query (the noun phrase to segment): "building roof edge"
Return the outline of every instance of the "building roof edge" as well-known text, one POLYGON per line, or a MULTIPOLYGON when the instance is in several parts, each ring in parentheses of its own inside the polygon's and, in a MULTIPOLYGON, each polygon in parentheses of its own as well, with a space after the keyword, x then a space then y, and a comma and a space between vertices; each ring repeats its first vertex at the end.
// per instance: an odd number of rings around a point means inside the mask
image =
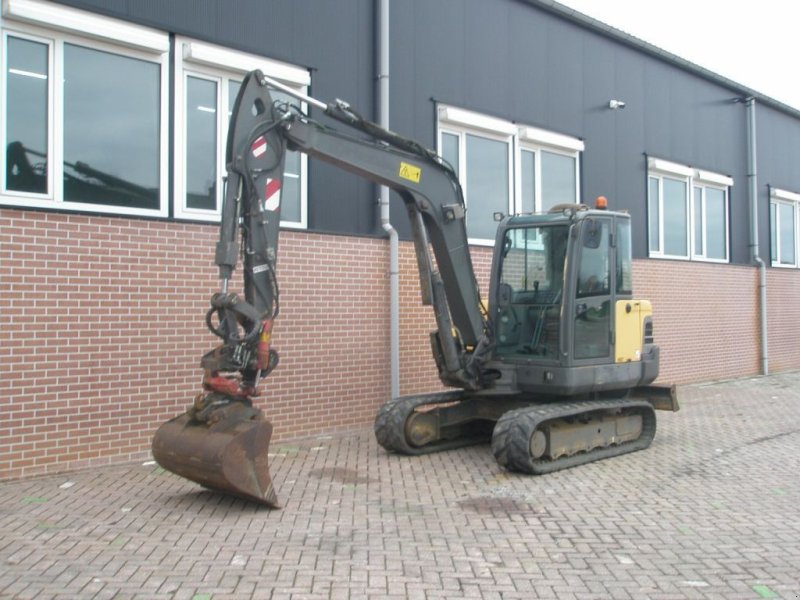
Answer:
POLYGON ((769 96, 755 90, 663 49, 657 46, 560 3, 554 0, 518 0, 524 3, 538 8, 631 47, 709 81, 730 89, 735 94, 744 98, 753 98, 757 101, 787 114, 800 120, 800 110, 769 96))

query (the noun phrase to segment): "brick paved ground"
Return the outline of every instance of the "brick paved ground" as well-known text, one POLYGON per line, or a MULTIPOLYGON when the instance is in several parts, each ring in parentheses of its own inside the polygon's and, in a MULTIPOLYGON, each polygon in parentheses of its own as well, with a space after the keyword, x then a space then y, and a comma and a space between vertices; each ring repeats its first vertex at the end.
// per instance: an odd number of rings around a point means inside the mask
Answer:
POLYGON ((660 415, 659 432, 649 450, 539 478, 506 474, 496 465, 487 446, 413 458, 386 455, 366 429, 350 435, 307 440, 274 448, 273 472, 286 508, 275 512, 207 492, 152 465, 133 464, 0 484, 0 598, 169 598, 195 600, 234 598, 541 598, 577 599, 800 598, 800 373, 681 388, 682 412, 660 415))

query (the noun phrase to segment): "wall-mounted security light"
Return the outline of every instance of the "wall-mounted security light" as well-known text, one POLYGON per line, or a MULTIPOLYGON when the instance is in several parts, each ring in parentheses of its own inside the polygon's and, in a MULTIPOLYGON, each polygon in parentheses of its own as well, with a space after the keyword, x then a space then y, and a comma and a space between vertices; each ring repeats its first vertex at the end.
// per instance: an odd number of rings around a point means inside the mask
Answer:
POLYGON ((620 109, 624 109, 626 105, 625 101, 615 99, 611 99, 608 103, 608 108, 613 110, 620 109))

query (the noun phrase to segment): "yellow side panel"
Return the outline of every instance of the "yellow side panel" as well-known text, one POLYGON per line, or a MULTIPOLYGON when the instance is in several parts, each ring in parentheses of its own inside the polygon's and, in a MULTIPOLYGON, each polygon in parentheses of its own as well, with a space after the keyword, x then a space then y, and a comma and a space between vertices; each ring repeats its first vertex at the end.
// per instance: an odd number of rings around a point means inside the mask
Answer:
POLYGON ((646 300, 618 300, 615 309, 616 316, 615 323, 615 359, 616 363, 625 362, 640 361, 643 341, 644 319, 652 314, 652 304, 646 300))

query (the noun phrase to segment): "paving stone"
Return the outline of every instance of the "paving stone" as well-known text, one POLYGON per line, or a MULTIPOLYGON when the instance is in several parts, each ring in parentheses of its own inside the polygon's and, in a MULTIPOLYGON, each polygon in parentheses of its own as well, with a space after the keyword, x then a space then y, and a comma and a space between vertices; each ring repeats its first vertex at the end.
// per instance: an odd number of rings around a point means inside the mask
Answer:
POLYGON ((541 477, 509 474, 496 464, 487 445, 419 457, 390 456, 378 446, 369 427, 344 435, 296 441, 272 459, 272 472, 285 508, 275 512, 205 490, 151 465, 127 464, 61 475, 0 483, 0 598, 197 599, 479 598, 638 599, 664 600, 772 597, 797 600, 800 592, 800 372, 680 388, 681 412, 660 414, 657 438, 648 450, 541 477))

